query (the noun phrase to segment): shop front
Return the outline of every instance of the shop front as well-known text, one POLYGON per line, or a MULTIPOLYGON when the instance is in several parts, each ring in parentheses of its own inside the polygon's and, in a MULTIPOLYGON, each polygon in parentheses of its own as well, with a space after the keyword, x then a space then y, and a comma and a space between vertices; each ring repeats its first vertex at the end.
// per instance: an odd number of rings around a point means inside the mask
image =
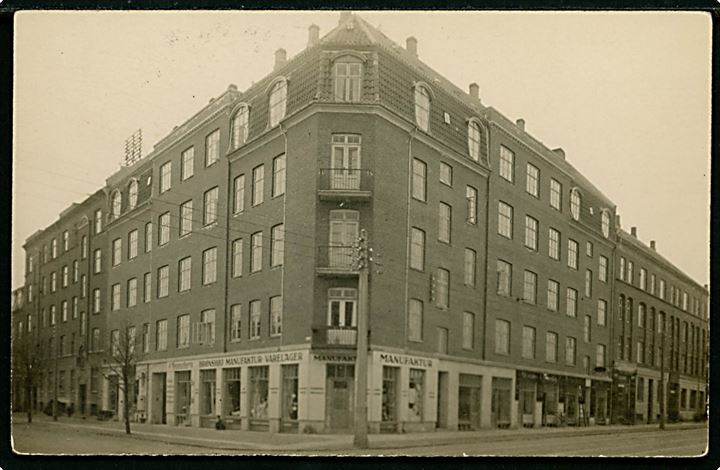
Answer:
POLYGON ((542 408, 542 426, 558 426, 560 423, 558 400, 559 392, 559 382, 558 377, 550 374, 541 374, 539 384, 539 393, 541 398, 542 408))
POLYGON ((466 374, 460 373, 458 383, 458 430, 476 430, 481 428, 482 424, 481 418, 482 414, 482 376, 473 374, 466 374))
POLYGON ((542 425, 542 413, 543 409, 542 402, 540 381, 540 377, 536 373, 532 372, 517 370, 517 388, 518 412, 519 426, 530 428, 534 427, 538 427, 542 425))

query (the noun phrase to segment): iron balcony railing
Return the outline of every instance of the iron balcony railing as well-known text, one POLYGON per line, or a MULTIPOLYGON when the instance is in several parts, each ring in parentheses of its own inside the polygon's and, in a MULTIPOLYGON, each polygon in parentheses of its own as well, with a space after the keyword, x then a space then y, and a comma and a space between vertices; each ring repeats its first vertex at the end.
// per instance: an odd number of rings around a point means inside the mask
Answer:
POLYGON ((312 328, 312 345, 318 347, 342 347, 346 346, 355 347, 357 340, 357 330, 355 327, 333 326, 320 326, 312 328))
POLYGON ((319 268, 334 271, 342 271, 353 272, 357 270, 356 265, 356 257, 357 251, 355 247, 349 246, 318 246, 317 267, 319 268))
POLYGON ((368 192, 372 191, 373 181, 373 174, 370 170, 364 169, 334 168, 321 168, 319 174, 320 178, 319 187, 320 190, 326 190, 344 192, 351 192, 355 191, 362 192, 368 192))

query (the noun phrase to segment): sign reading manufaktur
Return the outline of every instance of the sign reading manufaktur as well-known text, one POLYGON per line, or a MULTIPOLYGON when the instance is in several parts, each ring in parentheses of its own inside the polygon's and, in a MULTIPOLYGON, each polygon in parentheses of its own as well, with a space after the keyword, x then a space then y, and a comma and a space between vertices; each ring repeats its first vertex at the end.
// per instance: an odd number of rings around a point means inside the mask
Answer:
POLYGON ((430 359, 408 356, 386 353, 380 353, 380 362, 388 364, 401 365, 407 365, 416 367, 431 368, 432 366, 432 360, 430 359))

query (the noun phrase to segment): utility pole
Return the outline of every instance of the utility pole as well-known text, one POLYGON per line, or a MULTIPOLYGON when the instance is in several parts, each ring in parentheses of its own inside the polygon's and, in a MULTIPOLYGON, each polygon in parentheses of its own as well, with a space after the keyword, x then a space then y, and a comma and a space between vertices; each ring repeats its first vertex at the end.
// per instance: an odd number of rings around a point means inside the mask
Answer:
POLYGON ((665 399, 666 395, 665 390, 665 381, 664 377, 665 371, 665 329, 666 327, 664 315, 661 318, 661 334, 660 375, 660 401, 659 405, 660 409, 660 417, 659 430, 665 430, 665 399))
POLYGON ((353 443, 356 448, 364 449, 368 448, 367 424, 367 385, 368 363, 368 349, 367 340, 368 334, 369 264, 370 260, 368 254, 366 229, 362 229, 356 245, 357 255, 356 261, 359 276, 358 297, 357 345, 355 375, 355 404, 354 437, 353 443))
POLYGON ((57 403, 58 399, 58 352, 59 346, 57 336, 57 318, 55 318, 55 325, 53 325, 53 341, 54 351, 50 351, 54 356, 54 364, 53 397, 52 413, 54 422, 58 420, 58 407, 57 403))

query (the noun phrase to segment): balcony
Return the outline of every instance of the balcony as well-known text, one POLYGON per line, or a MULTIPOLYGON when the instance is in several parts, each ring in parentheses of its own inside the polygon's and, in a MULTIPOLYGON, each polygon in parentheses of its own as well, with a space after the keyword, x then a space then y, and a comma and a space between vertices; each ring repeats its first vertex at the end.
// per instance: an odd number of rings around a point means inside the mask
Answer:
POLYGON ((342 200, 355 201, 368 201, 372 195, 373 175, 370 170, 341 168, 322 168, 319 173, 319 180, 318 193, 321 200, 332 201, 342 200))
POLYGON ((312 348, 355 348, 357 339, 357 329, 353 327, 331 326, 318 326, 312 328, 312 348))
POLYGON ((358 273, 355 264, 356 249, 351 246, 319 246, 316 261, 316 270, 319 275, 336 276, 356 276, 358 273))

